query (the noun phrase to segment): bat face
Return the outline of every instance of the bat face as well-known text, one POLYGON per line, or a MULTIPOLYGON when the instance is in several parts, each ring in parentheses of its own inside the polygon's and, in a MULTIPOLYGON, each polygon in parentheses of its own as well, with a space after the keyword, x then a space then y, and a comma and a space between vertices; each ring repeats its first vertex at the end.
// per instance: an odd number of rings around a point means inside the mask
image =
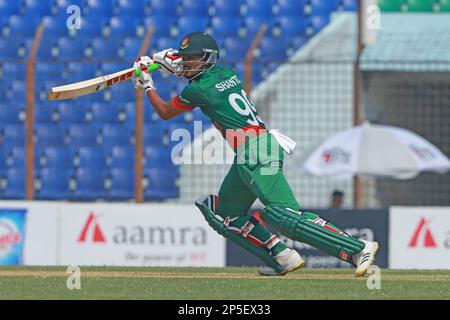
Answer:
POLYGON ((116 73, 88 80, 66 85, 52 88, 48 95, 48 100, 61 100, 75 98, 103 90, 108 87, 130 80, 133 76, 135 69, 131 68, 116 73))

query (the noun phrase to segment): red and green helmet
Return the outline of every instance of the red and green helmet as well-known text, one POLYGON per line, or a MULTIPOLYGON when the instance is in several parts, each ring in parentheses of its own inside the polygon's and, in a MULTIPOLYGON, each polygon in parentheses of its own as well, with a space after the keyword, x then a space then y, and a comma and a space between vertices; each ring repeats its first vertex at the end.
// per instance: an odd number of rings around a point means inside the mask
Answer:
POLYGON ((215 61, 219 56, 219 49, 217 43, 214 38, 210 35, 206 33, 202 32, 193 32, 183 38, 180 44, 179 50, 179 55, 199 55, 203 56, 208 55, 208 57, 213 56, 215 61))

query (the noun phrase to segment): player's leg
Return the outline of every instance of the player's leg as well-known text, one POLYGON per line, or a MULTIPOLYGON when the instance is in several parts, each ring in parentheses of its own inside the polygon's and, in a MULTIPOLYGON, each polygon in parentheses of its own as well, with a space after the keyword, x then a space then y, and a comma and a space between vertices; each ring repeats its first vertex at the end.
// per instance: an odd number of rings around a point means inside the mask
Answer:
POLYGON ((376 243, 367 243, 348 236, 339 228, 313 213, 300 211, 300 206, 296 200, 292 191, 282 172, 283 154, 273 159, 264 154, 260 157, 267 160, 258 166, 242 165, 238 166, 238 171, 244 182, 251 188, 266 207, 262 212, 262 218, 279 232, 292 239, 306 243, 345 261, 353 263, 358 267, 355 275, 360 276, 366 273, 368 267, 372 262, 378 246, 376 243), (278 170, 266 170, 269 168, 278 168, 278 170))
POLYGON ((278 237, 270 232, 255 218, 246 216, 246 214, 257 197, 242 182, 237 174, 235 165, 233 165, 223 182, 219 192, 219 196, 215 196, 211 195, 197 200, 196 204, 202 212, 209 224, 219 233, 230 239, 245 249, 255 254, 270 266, 283 274, 301 267, 304 263, 298 253, 288 248, 280 241, 278 237))

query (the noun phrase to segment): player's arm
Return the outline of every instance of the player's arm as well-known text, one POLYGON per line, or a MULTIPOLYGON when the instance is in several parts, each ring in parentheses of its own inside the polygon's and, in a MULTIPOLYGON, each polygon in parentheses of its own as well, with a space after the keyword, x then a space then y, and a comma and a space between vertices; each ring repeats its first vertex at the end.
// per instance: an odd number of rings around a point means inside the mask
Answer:
POLYGON ((156 90, 146 90, 147 96, 153 107, 160 117, 165 120, 168 120, 188 110, 189 109, 185 109, 178 107, 180 106, 175 105, 173 101, 168 102, 163 100, 159 95, 156 90))

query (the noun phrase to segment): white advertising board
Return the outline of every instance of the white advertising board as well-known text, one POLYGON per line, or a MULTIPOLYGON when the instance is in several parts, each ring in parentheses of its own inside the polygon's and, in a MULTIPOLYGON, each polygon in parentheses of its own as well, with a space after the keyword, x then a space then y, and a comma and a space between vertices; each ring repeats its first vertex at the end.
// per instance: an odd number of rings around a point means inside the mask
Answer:
POLYGON ((450 269, 450 207, 390 207, 389 253, 389 268, 415 269, 450 269))
POLYGON ((87 204, 69 204, 61 206, 60 243, 60 265, 107 265, 130 266, 225 266, 225 240, 208 226, 203 216, 195 206, 163 204, 87 204))

